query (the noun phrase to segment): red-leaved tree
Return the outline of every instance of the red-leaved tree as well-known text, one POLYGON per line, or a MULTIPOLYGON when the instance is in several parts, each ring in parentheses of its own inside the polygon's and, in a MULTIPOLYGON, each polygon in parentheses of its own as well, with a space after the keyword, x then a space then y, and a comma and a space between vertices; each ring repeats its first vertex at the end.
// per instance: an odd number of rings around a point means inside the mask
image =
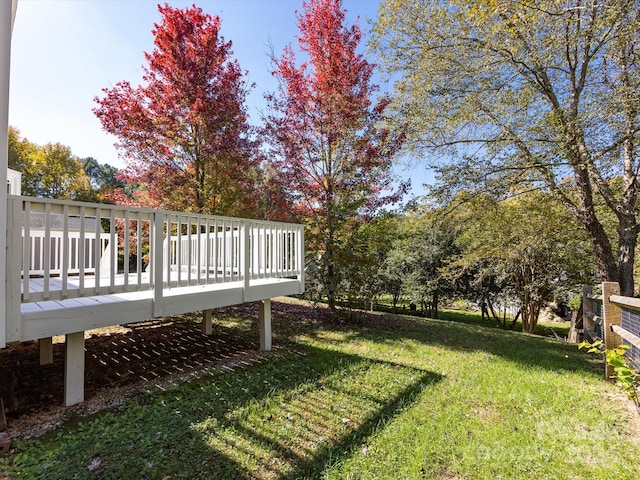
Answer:
POLYGON ((298 47, 308 60, 298 66, 292 46, 287 46, 280 58, 273 58, 274 74, 279 80, 278 92, 267 96, 270 108, 265 120, 265 132, 273 149, 274 162, 296 204, 297 213, 307 226, 307 247, 315 264, 311 270, 317 274, 323 294, 327 296, 330 307, 334 306, 341 273, 340 264, 349 254, 349 233, 354 231, 360 222, 383 205, 398 200, 406 188, 406 184, 394 189, 391 168, 393 158, 401 146, 405 136, 392 132, 383 126, 388 99, 381 98, 374 102, 374 95, 379 89, 372 81, 374 66, 356 51, 363 34, 357 25, 347 26, 340 0, 309 0, 302 3, 303 12, 298 13, 298 47))
POLYGON ((237 61, 232 59, 231 42, 226 42, 220 34, 220 18, 210 16, 195 6, 184 9, 173 8, 166 4, 158 7, 163 19, 153 29, 155 49, 144 56, 149 66, 144 67, 143 85, 133 88, 128 81, 119 82, 113 89, 104 89, 105 97, 95 99, 98 105, 94 110, 105 130, 118 138, 117 147, 128 164, 121 174, 121 179, 141 185, 132 202, 145 206, 192 211, 211 214, 240 215, 254 214, 257 203, 255 183, 257 179, 258 158, 256 145, 250 140, 251 132, 244 103, 249 90, 237 61))

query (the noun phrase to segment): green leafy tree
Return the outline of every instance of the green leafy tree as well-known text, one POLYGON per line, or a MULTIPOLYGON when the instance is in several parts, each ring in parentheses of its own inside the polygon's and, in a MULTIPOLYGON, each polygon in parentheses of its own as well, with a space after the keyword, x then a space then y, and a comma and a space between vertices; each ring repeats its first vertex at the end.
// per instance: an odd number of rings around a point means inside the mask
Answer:
POLYGON ((598 268, 606 280, 619 282, 623 295, 633 294, 633 271, 639 226, 636 213, 638 190, 640 123, 640 0, 589 1, 585 0, 523 2, 512 0, 451 0, 447 2, 420 0, 386 0, 381 6, 372 46, 379 54, 388 74, 397 79, 394 103, 396 121, 409 126, 408 143, 416 151, 444 161, 432 162, 439 176, 440 193, 448 200, 462 189, 500 192, 522 183, 534 187, 545 187, 569 212, 590 237, 598 268), (615 220, 614 238, 609 238, 596 205, 603 204, 615 220), (616 190, 610 184, 615 177, 623 186, 616 190))
POLYGON ((410 266, 400 239, 395 239, 394 245, 387 254, 378 272, 381 290, 385 293, 391 296, 392 308, 395 314, 397 310, 397 304, 404 294, 405 281, 410 270, 410 266))
POLYGON ((407 215, 392 249, 388 254, 381 270, 388 281, 386 285, 395 302, 401 294, 407 295, 411 300, 420 304, 430 317, 437 318, 440 301, 451 294, 451 284, 443 273, 446 266, 453 261, 459 253, 457 241, 457 226, 447 217, 439 217, 437 210, 425 213, 416 213, 407 215))
POLYGON ((48 198, 76 200, 91 189, 90 181, 83 168, 82 162, 73 155, 69 147, 56 143, 50 143, 31 151, 23 175, 25 179, 23 194, 48 198))
POLYGON ((384 273, 381 269, 396 237, 400 222, 397 215, 387 212, 381 212, 366 222, 348 230, 341 238, 345 243, 344 247, 339 249, 340 254, 337 261, 340 266, 338 281, 338 299, 344 299, 346 303, 363 309, 372 308, 380 295, 384 293, 385 283, 384 273))
POLYGON ((119 179, 119 170, 114 166, 107 164, 100 164, 94 157, 88 157, 81 160, 83 169, 89 180, 90 184, 90 188, 81 194, 76 196, 76 200, 97 203, 113 203, 118 196, 116 192, 120 192, 127 186, 125 182, 119 179))
POLYGON ((102 164, 92 157, 88 157, 81 160, 85 172, 89 178, 93 188, 101 192, 107 192, 124 187, 125 182, 118 178, 119 169, 109 164, 102 164))
POLYGON ((503 301, 507 300, 511 291, 517 300, 524 331, 531 333, 535 332, 541 309, 557 294, 576 288, 584 282, 593 267, 592 262, 593 255, 587 238, 575 221, 552 195, 534 191, 503 201, 497 201, 489 195, 480 196, 465 204, 467 208, 457 213, 457 219, 463 227, 459 240, 464 249, 459 261, 450 266, 451 270, 471 266, 476 276, 476 292, 487 288, 487 293, 498 293, 503 301))
POLYGON ((43 146, 39 146, 22 137, 17 129, 9 127, 9 157, 8 166, 22 173, 22 195, 51 198, 80 200, 86 198, 87 192, 91 192, 91 185, 88 177, 84 171, 82 162, 72 154, 70 148, 59 143, 50 143, 43 146))
POLYGON ((8 140, 8 167, 17 171, 23 173, 23 190, 24 188, 25 178, 24 174, 28 167, 29 163, 29 158, 37 148, 38 146, 21 137, 19 130, 9 125, 8 140))

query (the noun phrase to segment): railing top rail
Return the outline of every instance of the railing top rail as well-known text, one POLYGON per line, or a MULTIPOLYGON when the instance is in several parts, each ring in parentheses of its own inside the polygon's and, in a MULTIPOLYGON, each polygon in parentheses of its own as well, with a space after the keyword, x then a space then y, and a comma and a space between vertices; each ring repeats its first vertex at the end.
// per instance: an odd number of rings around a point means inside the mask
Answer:
POLYGON ((204 220, 209 219, 231 221, 247 221, 255 223, 263 223, 273 225, 281 225, 291 227, 302 227, 302 224, 273 221, 258 219, 201 214, 190 212, 183 212, 167 210, 138 207, 133 207, 110 204, 94 203, 65 200, 52 199, 36 197, 9 195, 7 199, 15 201, 29 202, 32 204, 47 204, 61 206, 67 206, 76 208, 83 207, 91 209, 99 208, 102 210, 114 210, 125 211, 148 214, 159 213, 171 217, 189 217, 204 220))
POLYGON ((628 297, 617 295, 612 295, 609 297, 609 301, 621 307, 629 309, 640 312, 640 298, 628 297))
POLYGON ((602 295, 600 294, 587 294, 586 297, 592 300, 602 301, 603 299, 602 295))

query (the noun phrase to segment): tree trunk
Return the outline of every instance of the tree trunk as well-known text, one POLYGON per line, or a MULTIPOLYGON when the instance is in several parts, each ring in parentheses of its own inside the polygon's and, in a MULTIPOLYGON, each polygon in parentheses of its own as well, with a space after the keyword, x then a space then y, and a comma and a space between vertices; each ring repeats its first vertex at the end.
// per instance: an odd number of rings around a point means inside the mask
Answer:
POLYGON ((567 342, 572 343, 579 343, 583 338, 583 334, 579 334, 578 330, 583 328, 583 302, 581 302, 579 307, 577 311, 572 312, 571 319, 571 324, 567 339, 567 342))
POLYGON ((626 215, 620 217, 619 230, 618 234, 619 238, 618 258, 619 272, 618 280, 620 287, 620 294, 624 296, 633 296, 634 292, 634 273, 635 251, 637 244, 637 223, 634 215, 626 215))
POLYGON ((433 295, 432 302, 432 316, 431 318, 437 319, 438 317, 438 304, 439 298, 437 290, 433 295))
MULTIPOLYGON (((489 299, 487 299, 487 305, 491 313, 493 318, 496 322, 496 325, 499 329, 500 327, 500 323, 499 318, 495 313, 493 306, 489 299)), ((489 316, 488 313, 487 311, 487 316, 489 316)))
POLYGON ((512 321, 510 325, 510 330, 513 330, 517 322, 517 321, 521 314, 521 309, 519 309, 516 315, 512 321))

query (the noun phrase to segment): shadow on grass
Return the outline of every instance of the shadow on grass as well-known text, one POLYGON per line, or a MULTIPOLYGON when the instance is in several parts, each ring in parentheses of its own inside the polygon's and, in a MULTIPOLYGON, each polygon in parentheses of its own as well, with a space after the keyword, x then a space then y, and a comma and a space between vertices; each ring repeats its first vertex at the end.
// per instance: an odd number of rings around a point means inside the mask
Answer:
POLYGON ((440 380, 440 375, 420 369, 307 346, 298 346, 297 350, 276 351, 260 364, 225 372, 212 372, 210 377, 163 392, 150 393, 120 408, 77 423, 53 437, 18 445, 18 452, 25 454, 8 474, 18 478, 43 478, 160 479, 165 477, 197 479, 278 478, 282 479, 319 478, 326 468, 357 451, 367 438, 415 400, 418 394, 440 380))
MULTIPOLYGON (((585 372, 602 377, 602 365, 599 359, 578 350, 576 345, 563 343, 551 338, 511 331, 507 331, 483 324, 478 324, 473 321, 473 315, 462 316, 462 322, 460 319, 438 320, 388 314, 364 314, 358 322, 328 326, 332 328, 339 328, 348 332, 344 337, 346 341, 361 339, 376 342, 396 342, 408 339, 422 343, 440 346, 461 351, 483 351, 523 365, 558 371, 585 372)), ((313 318, 313 307, 300 304, 295 306, 274 303, 274 332, 292 330, 289 318, 313 318)), ((324 330, 326 326, 321 323, 308 323, 298 330, 313 335, 324 330)))

